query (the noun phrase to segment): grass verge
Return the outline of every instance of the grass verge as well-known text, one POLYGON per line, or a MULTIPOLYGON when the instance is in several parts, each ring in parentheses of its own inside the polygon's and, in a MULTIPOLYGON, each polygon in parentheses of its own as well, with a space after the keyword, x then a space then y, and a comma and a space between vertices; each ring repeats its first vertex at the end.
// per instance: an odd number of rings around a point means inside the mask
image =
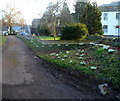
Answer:
POLYGON ((98 44, 91 42, 92 43, 87 43, 71 44, 53 44, 55 45, 47 44, 41 44, 39 41, 39 40, 29 37, 21 37, 19 36, 29 47, 30 48, 36 53, 36 55, 43 59, 56 64, 61 68, 65 68, 69 69, 78 70, 78 71, 97 79, 108 83, 114 85, 114 87, 119 88, 120 88, 120 70, 119 66, 120 60, 119 54, 120 55, 119 51, 117 49, 119 48, 117 48, 102 44, 98 44), (115 50, 110 52, 109 51, 109 50, 115 50))

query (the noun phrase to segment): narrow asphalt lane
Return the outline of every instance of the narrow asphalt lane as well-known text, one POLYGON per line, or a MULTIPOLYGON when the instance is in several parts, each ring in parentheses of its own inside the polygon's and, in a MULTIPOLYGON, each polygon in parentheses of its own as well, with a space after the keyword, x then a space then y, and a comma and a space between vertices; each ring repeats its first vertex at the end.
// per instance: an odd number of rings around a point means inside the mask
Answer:
POLYGON ((7 39, 7 41, 3 48, 2 55, 2 78, 2 96, 3 98, 12 99, 74 99, 89 98, 89 96, 74 89, 62 83, 47 72, 46 71, 41 65, 42 64, 42 60, 36 58, 26 45, 19 39, 14 36, 8 36, 7 39))

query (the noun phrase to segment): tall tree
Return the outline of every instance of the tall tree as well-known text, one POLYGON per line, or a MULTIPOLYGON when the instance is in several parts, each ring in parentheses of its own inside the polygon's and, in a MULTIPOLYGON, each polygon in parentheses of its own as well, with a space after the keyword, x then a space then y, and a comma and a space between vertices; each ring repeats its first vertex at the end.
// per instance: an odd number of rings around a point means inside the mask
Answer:
POLYGON ((61 10, 60 7, 61 2, 56 2, 58 3, 49 3, 48 7, 46 9, 45 13, 44 13, 42 18, 41 21, 42 19, 40 26, 41 28, 41 25, 49 28, 51 32, 52 34, 53 32, 54 39, 55 41, 56 35, 56 31, 59 19, 60 11, 61 10))
POLYGON ((90 0, 76 0, 76 4, 74 5, 75 9, 75 13, 73 14, 74 16, 74 18, 76 22, 80 22, 82 18, 81 19, 83 12, 83 11, 89 1, 90 0))
POLYGON ((66 2, 66 0, 65 1, 63 5, 63 7, 61 11, 61 25, 70 24, 74 22, 73 16, 70 14, 70 11, 68 6, 66 2))
POLYGON ((7 7, 7 9, 6 10, 2 10, 3 14, 4 12, 3 19, 4 17, 6 21, 10 31, 11 34, 12 32, 12 28, 15 23, 15 20, 16 16, 17 16, 22 13, 19 11, 14 7, 7 7))
POLYGON ((87 25, 88 29, 90 35, 97 34, 95 33, 102 35, 103 35, 102 27, 101 18, 101 12, 98 8, 96 4, 97 3, 91 4, 89 2, 84 10, 82 17, 81 22, 87 25))

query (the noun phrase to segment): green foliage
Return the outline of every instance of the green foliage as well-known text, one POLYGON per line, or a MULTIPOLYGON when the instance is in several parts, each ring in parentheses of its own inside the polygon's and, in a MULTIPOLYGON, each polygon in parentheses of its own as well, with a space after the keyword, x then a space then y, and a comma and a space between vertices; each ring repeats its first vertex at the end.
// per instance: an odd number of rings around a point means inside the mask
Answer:
POLYGON ((42 35, 46 36, 44 35, 49 36, 51 34, 50 30, 47 28, 40 28, 40 26, 38 26, 36 30, 36 33, 40 33, 38 34, 42 35))
POLYGON ((92 41, 101 40, 103 39, 103 37, 99 35, 89 35, 84 39, 92 41))
POLYGON ((3 37, 1 33, 0 36, 0 48, 6 41, 6 37, 4 35, 3 37))
POLYGON ((101 12, 96 5, 93 4, 93 5, 89 3, 86 5, 86 9, 85 7, 82 17, 81 22, 87 25, 88 29, 90 35, 96 34, 96 33, 100 35, 103 35, 102 27, 101 20, 101 12))
POLYGON ((75 6, 74 4, 75 9, 75 13, 73 15, 76 22, 80 22, 80 21, 82 18, 81 19, 84 9, 85 8, 87 3, 85 2, 76 2, 75 6))
POLYGON ((66 25, 66 26, 62 28, 62 31, 61 40, 69 40, 80 39, 86 36, 88 32, 88 30, 85 24, 81 24, 77 23, 78 24, 72 24, 66 25))
POLYGON ((45 60, 49 61, 50 63, 54 63, 58 65, 58 67, 65 69, 66 71, 69 69, 76 70, 80 72, 81 73, 83 73, 93 77, 95 77, 103 82, 106 82, 111 84, 115 86, 113 87, 120 87, 120 67, 119 69, 120 61, 120 57, 117 56, 119 55, 116 49, 115 53, 110 54, 107 50, 103 50, 103 48, 97 44, 92 45, 88 43, 81 46, 80 44, 68 44, 70 45, 62 44, 53 44, 55 45, 47 44, 42 44, 33 37, 28 38, 22 37, 21 39, 25 41, 30 48, 35 52, 36 52, 36 55, 45 60), (83 60, 79 59, 79 56, 80 58, 82 54, 85 54, 81 57, 83 57, 83 60), (98 67, 94 70, 93 70, 90 68, 94 66, 94 67, 98 67), (84 65, 79 64, 84 61, 86 64, 84 65), (63 57, 66 55, 68 57, 63 57), (84 50, 83 52, 81 51, 84 50), (71 60, 72 62, 69 61, 71 60))
POLYGON ((103 58, 103 53, 104 55, 105 51, 103 48, 99 48, 96 52, 96 58, 101 59, 99 58, 103 58))

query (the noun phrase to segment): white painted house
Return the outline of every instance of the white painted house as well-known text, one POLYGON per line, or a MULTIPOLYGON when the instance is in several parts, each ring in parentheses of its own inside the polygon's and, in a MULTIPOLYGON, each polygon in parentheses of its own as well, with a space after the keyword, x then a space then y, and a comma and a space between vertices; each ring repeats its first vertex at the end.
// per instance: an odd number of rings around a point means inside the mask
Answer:
POLYGON ((103 28, 104 34, 104 35, 113 36, 120 36, 120 11, 105 11, 107 12, 103 11, 102 13, 101 20, 103 28))

